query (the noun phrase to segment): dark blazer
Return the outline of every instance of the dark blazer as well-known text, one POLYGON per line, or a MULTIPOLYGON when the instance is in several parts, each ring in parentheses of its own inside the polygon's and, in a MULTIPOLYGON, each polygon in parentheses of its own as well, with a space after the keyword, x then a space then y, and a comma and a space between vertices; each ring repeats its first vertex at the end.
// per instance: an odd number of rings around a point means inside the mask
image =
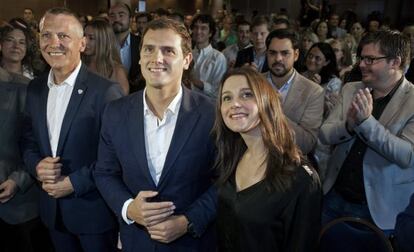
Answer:
POLYGON ((130 33, 130 41, 131 63, 131 67, 128 74, 128 77, 130 85, 130 93, 132 93, 145 88, 145 82, 142 78, 141 69, 139 64, 140 56, 140 47, 139 49, 141 37, 130 33))
MULTIPOLYGON (((61 219, 65 228, 74 233, 101 233, 115 227, 116 221, 96 188, 92 175, 97 155, 101 117, 104 107, 108 101, 116 99, 122 96, 122 91, 118 85, 88 71, 85 65, 81 66, 63 121, 56 155, 61 157, 62 168, 61 173, 70 177, 75 192, 65 197, 58 199, 51 198, 44 190, 40 195, 40 215, 44 223, 51 229, 58 228, 57 218, 61 219)), ((52 155, 48 133, 47 122, 47 102, 49 89, 47 85, 48 76, 44 75, 32 81, 28 86, 25 111, 25 127, 22 142, 24 158, 28 171, 34 176, 36 176, 35 166, 44 158, 52 155)))
MULTIPOLYGON (((251 46, 250 47, 240 50, 237 55, 236 60, 235 67, 240 67, 247 63, 252 63, 254 60, 254 48, 255 47, 251 46)), ((267 60, 267 56, 266 55, 265 60, 262 69, 258 72, 262 72, 263 73, 269 71, 269 69, 267 60)))
POLYGON ((414 193, 411 197, 410 202, 405 210, 397 216, 397 219, 395 229, 395 236, 397 244, 400 250, 397 251, 406 252, 414 251, 414 242, 413 238, 414 228, 414 193))
POLYGON ((38 196, 39 190, 34 180, 24 168, 23 161, 21 157, 18 143, 21 132, 22 124, 22 117, 26 93, 27 84, 22 84, 7 82, 0 82, 0 184, 9 179, 13 180, 19 188, 13 198, 5 203, 0 203, 0 219, 12 225, 23 223, 38 217, 38 196))
POLYGON ((109 104, 103 116, 101 138, 99 148, 98 160, 94 174, 96 184, 105 200, 120 219, 121 240, 125 251, 215 251, 215 242, 211 225, 209 225, 216 215, 216 194, 211 185, 213 177, 212 166, 214 159, 214 145, 210 133, 214 120, 214 105, 206 96, 184 88, 182 101, 176 125, 164 166, 158 185, 154 183, 149 170, 146 155, 144 133, 144 125, 143 90, 109 104), (196 232, 202 238, 194 238, 188 234, 169 244, 162 244, 151 239, 144 227, 137 224, 127 225, 122 219, 121 211, 125 201, 135 197, 142 190, 152 190, 160 192, 155 201, 173 201, 176 207, 175 215, 184 214, 194 226, 196 232))

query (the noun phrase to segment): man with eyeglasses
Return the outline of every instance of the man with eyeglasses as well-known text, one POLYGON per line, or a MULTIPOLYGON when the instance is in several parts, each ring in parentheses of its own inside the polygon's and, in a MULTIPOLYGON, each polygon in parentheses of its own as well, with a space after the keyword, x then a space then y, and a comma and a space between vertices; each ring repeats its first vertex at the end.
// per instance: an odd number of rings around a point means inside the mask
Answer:
POLYGON ((343 86, 341 102, 336 106, 322 126, 320 132, 320 140, 325 144, 329 144, 335 147, 326 171, 321 171, 325 196, 323 215, 323 222, 327 222, 333 219, 344 216, 354 216, 373 222, 387 234, 391 234, 394 228, 397 214, 402 211, 408 204, 410 196, 414 191, 414 86, 404 78, 404 70, 409 63, 410 47, 408 39, 403 36, 398 32, 390 31, 379 31, 366 35, 360 42, 359 66, 362 74, 362 82, 352 82, 343 86))

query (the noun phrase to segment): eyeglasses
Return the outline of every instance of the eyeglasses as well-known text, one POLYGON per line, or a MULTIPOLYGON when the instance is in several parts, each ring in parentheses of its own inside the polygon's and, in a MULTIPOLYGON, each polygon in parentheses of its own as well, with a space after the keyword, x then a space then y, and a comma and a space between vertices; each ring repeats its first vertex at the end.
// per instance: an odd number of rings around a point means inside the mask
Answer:
POLYGON ((362 61, 367 65, 373 65, 375 62, 376 61, 383 59, 390 58, 387 56, 376 57, 368 56, 361 56, 357 59, 361 62, 362 61))

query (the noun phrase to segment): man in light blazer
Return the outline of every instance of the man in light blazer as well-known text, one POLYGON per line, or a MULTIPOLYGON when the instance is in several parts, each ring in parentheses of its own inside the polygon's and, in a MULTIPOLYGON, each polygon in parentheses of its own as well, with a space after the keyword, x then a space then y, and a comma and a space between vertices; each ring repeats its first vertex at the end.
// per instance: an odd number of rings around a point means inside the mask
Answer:
POLYGON ((294 62, 298 59, 299 53, 299 42, 298 35, 293 31, 285 29, 271 31, 266 40, 267 54, 267 60, 269 67, 269 72, 264 74, 267 79, 279 92, 283 100, 282 105, 283 110, 288 119, 290 126, 294 129, 296 143, 304 154, 310 153, 314 148, 317 142, 317 137, 319 128, 322 123, 324 96, 323 88, 298 73, 294 68, 294 62))
POLYGON ((56 251, 116 251, 117 227, 116 220, 96 188, 92 175, 97 156, 101 118, 105 105, 110 101, 123 96, 119 85, 92 73, 81 63, 80 56, 85 47, 85 40, 82 26, 74 13, 67 9, 61 8, 54 8, 47 11, 40 23, 40 48, 42 55, 52 68, 48 74, 35 79, 28 85, 25 110, 25 117, 22 146, 26 168, 41 183, 40 206, 40 215, 42 220, 48 228, 56 251))
POLYGON ((325 198, 323 218, 325 222, 337 217, 346 216, 354 216, 372 221, 382 229, 390 233, 394 228, 397 214, 405 209, 414 190, 414 86, 403 77, 404 70, 409 62, 410 49, 408 39, 402 36, 399 32, 389 31, 379 31, 366 35, 360 42, 361 51, 359 56, 360 60, 359 66, 362 74, 362 82, 355 82, 344 85, 339 103, 323 124, 320 133, 320 139, 322 143, 336 146, 325 171, 322 171, 323 187, 325 198))
POLYGON ((184 24, 168 19, 161 18, 148 23, 143 35, 140 62, 143 75, 146 81, 146 89, 109 104, 103 116, 101 136, 98 159, 94 175, 96 183, 102 195, 119 219, 122 246, 124 251, 215 251, 214 228, 211 224, 216 214, 216 195, 212 187, 213 174, 212 167, 215 155, 213 139, 209 136, 214 120, 214 106, 211 100, 202 94, 188 90, 181 85, 183 70, 187 70, 192 59, 191 48, 191 38, 184 24))

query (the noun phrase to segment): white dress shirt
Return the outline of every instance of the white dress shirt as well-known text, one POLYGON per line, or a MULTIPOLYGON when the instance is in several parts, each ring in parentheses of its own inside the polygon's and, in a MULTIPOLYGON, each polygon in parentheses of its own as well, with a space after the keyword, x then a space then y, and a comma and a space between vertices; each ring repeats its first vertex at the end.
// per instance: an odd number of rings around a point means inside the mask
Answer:
POLYGON ((198 49, 196 46, 192 51, 194 59, 194 67, 192 71, 194 77, 200 80, 204 83, 204 93, 211 97, 215 98, 217 97, 218 89, 220 83, 223 77, 227 70, 227 63, 226 59, 223 54, 215 49, 209 44, 208 46, 202 49, 198 49))
POLYGON ((59 138, 63 121, 72 93, 77 77, 81 67, 81 61, 75 69, 62 83, 56 84, 54 80, 53 70, 51 69, 49 73, 47 84, 49 88, 47 103, 47 122, 48 132, 50 143, 52 153, 53 157, 56 157, 59 138))
MULTIPOLYGON (((152 112, 146 100, 146 88, 143 93, 144 121, 144 131, 146 155, 148 163, 148 167, 152 178, 157 186, 163 170, 166 157, 168 152, 175 128, 181 104, 183 93, 182 87, 180 87, 179 92, 171 102, 167 108, 161 120, 152 112)), ((122 218, 127 224, 131 224, 135 221, 130 221, 127 217, 127 209, 129 205, 134 199, 128 199, 124 204, 122 210, 122 218)))

